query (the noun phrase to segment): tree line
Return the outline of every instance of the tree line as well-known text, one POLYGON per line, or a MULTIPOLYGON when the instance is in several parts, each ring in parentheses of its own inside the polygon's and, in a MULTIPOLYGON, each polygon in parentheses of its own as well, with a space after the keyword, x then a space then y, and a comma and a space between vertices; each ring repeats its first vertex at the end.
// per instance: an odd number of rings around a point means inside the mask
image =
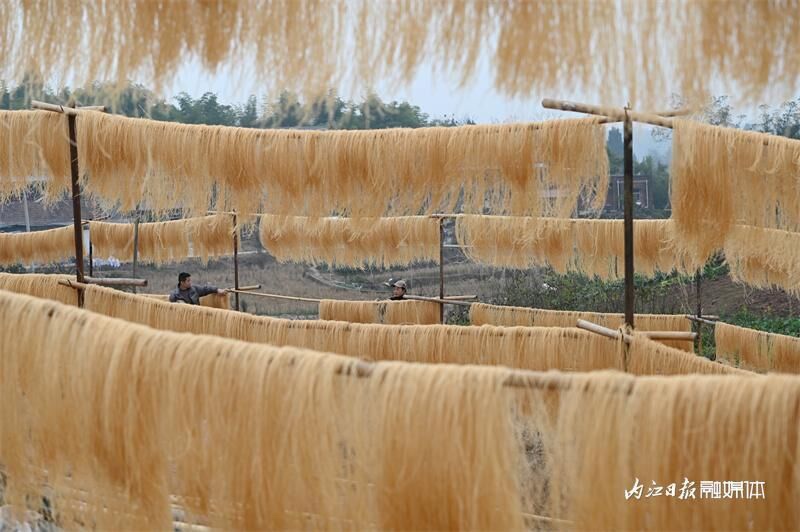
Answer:
POLYGON ((253 94, 242 104, 224 104, 214 92, 206 92, 197 99, 184 92, 168 100, 157 96, 153 91, 141 85, 131 84, 121 88, 108 84, 97 83, 85 88, 53 90, 36 82, 26 81, 16 86, 10 86, 0 81, 0 110, 29 109, 32 98, 61 105, 73 100, 80 105, 105 105, 115 113, 133 117, 184 123, 260 128, 360 129, 413 128, 435 126, 454 126, 475 123, 469 118, 456 119, 452 116, 434 118, 425 113, 417 106, 405 101, 384 101, 377 95, 371 94, 359 101, 346 100, 333 94, 319 101, 304 102, 294 94, 286 92, 271 100, 264 98, 260 100, 253 94))

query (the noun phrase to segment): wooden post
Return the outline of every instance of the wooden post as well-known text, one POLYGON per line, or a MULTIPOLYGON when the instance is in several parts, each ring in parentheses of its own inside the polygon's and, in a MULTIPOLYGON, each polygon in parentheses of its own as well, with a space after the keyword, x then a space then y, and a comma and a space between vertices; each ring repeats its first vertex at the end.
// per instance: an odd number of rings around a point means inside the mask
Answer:
POLYGON ((234 288, 238 291, 234 293, 234 300, 235 310, 240 311, 239 288, 239 275, 238 252, 239 245, 238 240, 237 216, 235 212, 232 214, 233 218, 233 230, 234 228, 233 240, 234 273, 234 288))
MULTIPOLYGON (((702 268, 697 268, 695 275, 696 303, 696 314, 697 318, 702 318, 702 303, 701 286, 702 268)), ((697 343, 696 348, 698 354, 702 355, 702 328, 703 324, 700 320, 696 322, 697 332, 697 343)))
MULTIPOLYGON (((24 215, 26 228, 26 232, 29 233, 31 232, 30 224, 30 220, 28 207, 27 188, 27 184, 26 187, 22 189, 23 209, 24 215)), ((36 272, 36 266, 32 263, 30 267, 30 272, 36 272)))
MULTIPOLYGON (((139 216, 138 209, 137 210, 136 217, 134 225, 134 235, 133 252, 132 275, 133 279, 137 277, 138 250, 139 232, 139 224, 140 220, 139 216)), ((137 293, 137 290, 135 286, 132 287, 133 293, 137 293)))
MULTIPOLYGON (((439 222, 439 294, 439 298, 443 300, 444 298, 444 274, 443 270, 444 266, 443 250, 445 234, 444 233, 444 219, 440 217, 439 222)), ((444 324, 444 304, 440 304, 440 323, 444 324)))
POLYGON ((633 217, 634 213, 633 194, 633 137, 631 116, 626 106, 624 124, 624 231, 625 289, 624 293, 625 307, 625 323, 632 328, 634 327, 634 310, 635 306, 634 293, 634 248, 633 217))
MULTIPOLYGON (((71 167, 71 181, 72 195, 73 217, 76 269, 76 278, 78 282, 84 282, 83 239, 81 208, 81 194, 79 182, 79 168, 77 144, 76 123, 76 113, 67 113, 67 118, 71 167)), ((78 306, 83 308, 83 292, 78 290, 78 306)))

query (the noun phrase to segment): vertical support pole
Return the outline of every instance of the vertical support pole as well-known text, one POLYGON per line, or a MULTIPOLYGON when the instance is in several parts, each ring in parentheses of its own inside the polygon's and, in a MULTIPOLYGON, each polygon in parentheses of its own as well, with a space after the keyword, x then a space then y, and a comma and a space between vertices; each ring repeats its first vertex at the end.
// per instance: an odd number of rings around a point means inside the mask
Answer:
MULTIPOLYGON (((444 218, 439 218, 439 298, 444 300, 444 265, 443 250, 445 234, 444 233, 444 218)), ((440 323, 444 324, 444 303, 440 303, 440 323)))
POLYGON ((23 200, 23 209, 25 221, 26 228, 26 232, 31 232, 29 214, 27 192, 26 188, 23 188, 22 192, 23 200))
MULTIPOLYGON (((30 225, 30 220, 28 206, 27 190, 27 186, 22 190, 23 208, 25 221, 26 231, 29 234, 31 230, 30 225)), ((31 271, 35 272, 36 268, 35 264, 32 263, 30 266, 31 271)))
MULTIPOLYGON (((702 268, 697 268, 695 275, 696 305, 696 314, 698 318, 702 318, 702 293, 701 288, 702 268)), ((696 321, 697 329, 697 354, 702 354, 702 348, 703 344, 702 335, 703 322, 696 321)))
POLYGON ((626 107, 624 125, 624 224, 625 284, 624 298, 625 302, 625 323, 630 327, 634 328, 634 264, 633 201, 633 150, 632 146, 633 140, 632 123, 628 107, 626 107))
POLYGON ((91 228, 89 231, 89 255, 88 253, 89 261, 89 276, 92 277, 93 275, 93 247, 91 239, 91 228))
MULTIPOLYGON (((68 131, 71 167, 71 180, 74 234, 76 269, 76 278, 78 282, 84 283, 83 231, 82 228, 81 205, 81 194, 79 182, 79 168, 76 127, 76 116, 73 114, 67 114, 68 131)), ((83 308, 84 290, 77 290, 78 298, 78 306, 83 308)), ((71 107, 76 107, 73 101, 71 107)))
POLYGON ((238 236, 237 213, 233 212, 233 245, 234 267, 234 287, 238 291, 234 293, 234 302, 236 311, 240 311, 239 291, 239 274, 238 251, 239 247, 238 236))
MULTIPOLYGON (((139 227, 140 219, 139 214, 137 209, 136 217, 134 225, 134 232, 133 255, 132 272, 132 276, 135 280, 137 277, 138 250, 139 236, 139 227)), ((135 285, 131 288, 133 289, 133 293, 137 293, 137 289, 135 285)))

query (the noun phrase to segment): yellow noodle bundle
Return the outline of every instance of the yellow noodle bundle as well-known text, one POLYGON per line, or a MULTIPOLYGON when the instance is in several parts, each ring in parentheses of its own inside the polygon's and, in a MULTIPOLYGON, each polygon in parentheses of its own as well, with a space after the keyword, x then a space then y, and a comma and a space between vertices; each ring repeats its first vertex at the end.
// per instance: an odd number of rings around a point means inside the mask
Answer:
POLYGON ((185 226, 191 242, 193 255, 199 257, 203 263, 207 262, 208 258, 214 256, 229 255, 233 253, 233 243, 234 233, 238 234, 240 227, 233 227, 233 216, 226 214, 212 215, 184 220, 185 226))
POLYGON ((602 530, 729 530, 741 528, 743 522, 759 529, 796 529, 800 522, 800 511, 795 503, 800 491, 797 409, 800 405, 800 380, 796 377, 774 376, 758 378, 727 376, 638 377, 625 382, 620 379, 594 374, 571 377, 570 391, 559 393, 559 409, 554 423, 539 422, 533 426, 556 427, 554 435, 544 431, 545 465, 540 469, 551 472, 549 515, 572 521, 567 528, 602 530))
POLYGON ((716 374, 725 375, 756 376, 752 372, 740 370, 719 363, 715 363, 704 357, 669 346, 664 343, 651 340, 641 333, 634 333, 627 351, 627 364, 626 371, 636 375, 670 375, 693 374, 716 374))
POLYGON ((230 293, 225 293, 223 294, 211 294, 204 296, 199 299, 201 306, 230 310, 231 309, 230 298, 230 293))
POLYGON ((4 494, 7 504, 35 509, 46 493, 63 527, 70 528, 90 521, 102 529, 166 528, 171 525, 171 494, 190 515, 218 528, 248 529, 353 526, 359 529, 378 522, 382 528, 415 528, 424 524, 445 528, 509 528, 523 523, 514 472, 513 437, 508 416, 493 416, 507 405, 500 376, 483 376, 466 367, 438 373, 411 366, 378 368, 372 382, 351 382, 357 359, 238 342, 206 336, 192 337, 154 330, 40 300, 5 293, 0 296, 3 346, 15 336, 21 347, 0 360, 0 455, 8 480, 4 494), (482 430, 440 461, 412 474, 404 465, 458 439, 470 423, 478 423, 482 430), (481 459, 492 467, 466 466, 478 446, 492 448, 493 455, 481 459), (428 411, 412 417, 390 414, 423 407, 428 411), (436 435, 421 436, 436 425, 436 435), (496 433, 507 435, 496 443, 496 433))
MULTIPOLYGON (((486 324, 511 327, 515 326, 558 327, 575 327, 578 319, 585 320, 612 329, 618 329, 624 325, 624 313, 605 313, 581 311, 565 311, 511 306, 493 305, 482 303, 473 303, 470 307, 470 324, 475 325, 482 325, 486 324)), ((682 315, 635 314, 634 321, 635 328, 640 331, 668 331, 691 332, 691 322, 682 315)), ((664 340, 664 344, 690 351, 694 351, 692 341, 664 340)))
POLYGON ((718 359, 728 361, 736 366, 764 372, 800 373, 800 338, 739 327, 721 322, 717 322, 715 326, 715 333, 716 353, 718 359))
MULTIPOLYGON (((196 218, 139 224, 138 257, 142 262, 153 262, 158 264, 166 262, 179 261, 191 256, 199 256, 204 263, 211 256, 230 254, 233 249, 233 232, 232 217, 228 215, 211 215, 196 218)), ((91 221, 89 225, 94 255, 104 257, 113 256, 125 260, 132 260, 135 231, 134 224, 112 223, 91 221)))
POLYGON ((7 265, 60 262, 75 256, 75 246, 74 229, 71 225, 58 228, 32 232, 16 233, 0 233, 0 264, 7 265))
POLYGON ((374 359, 440 363, 499 365, 533 370, 559 369, 569 371, 587 371, 606 368, 622 368, 622 356, 616 343, 601 336, 577 329, 536 327, 532 328, 468 327, 441 325, 390 325, 319 320, 290 320, 227 312, 187 305, 178 305, 91 285, 86 291, 85 309, 160 329, 214 335, 273 345, 287 345, 374 359))
POLYGON ((325 218, 315 219, 291 216, 261 215, 259 233, 262 246, 279 261, 293 261, 313 263, 325 263, 335 266, 360 267, 371 265, 382 267, 407 265, 417 261, 439 261, 439 221, 426 216, 412 216, 358 220, 346 218, 325 218))
POLYGON ((357 323, 410 324, 433 324, 440 323, 440 307, 438 303, 426 301, 358 301, 322 300, 319 305, 319 319, 357 323))
POLYGON ((45 111, 10 111, 0 110, 0 201, 6 202, 12 195, 19 194, 30 185, 29 177, 37 178, 36 185, 42 187, 46 201, 52 201, 61 197, 70 188, 70 167, 69 148, 66 118, 62 114, 45 111))
POLYGON ((87 191, 129 211, 142 200, 159 212, 178 207, 199 214, 213 205, 216 209, 252 213, 328 215, 334 212, 357 217, 376 217, 388 212, 398 214, 417 214, 422 210, 451 210, 459 200, 466 209, 482 209, 487 199, 498 210, 507 210, 516 214, 569 213, 581 195, 593 197, 595 207, 602 207, 607 187, 608 169, 604 127, 595 119, 557 120, 543 123, 354 131, 263 130, 231 127, 180 124, 127 118, 88 111, 78 117, 78 142, 87 191), (556 202, 540 199, 542 183, 560 191, 556 202), (132 180, 130 176, 145 176, 149 178, 132 180))
POLYGON ((69 305, 77 305, 77 292, 72 288, 58 284, 62 280, 75 280, 75 275, 47 274, 20 274, 0 273, 0 289, 45 299, 51 299, 69 305))
POLYGON ((556 523, 580 529, 734 529, 744 521, 759 529, 797 529, 800 525, 800 474, 795 467, 800 454, 796 414, 800 404, 800 378, 793 376, 728 376, 635 377, 609 372, 574 374, 521 372, 501 368, 389 362, 366 364, 349 357, 156 330, 43 300, 2 292, 0 298, 0 345, 15 345, 0 357, 0 460, 4 465, 4 502, 17 510, 40 510, 45 495, 62 528, 75 528, 90 523, 102 529, 169 528, 174 504, 184 521, 222 529, 374 528, 389 529, 521 529, 556 523), (721 496, 731 480, 745 482, 738 498, 721 496), (714 500, 704 481, 710 480, 722 484, 714 500), (653 486, 662 488, 658 497, 646 497, 653 486), (591 479, 602 479, 602 490, 591 479))
MULTIPOLYGON (((199 298, 199 302, 200 306, 230 310, 231 307, 230 302, 230 294, 226 293, 224 294, 210 294, 199 298)), ((141 294, 141 296, 167 302, 169 301, 169 295, 154 294, 141 294)))
MULTIPOLYGON (((466 255, 474 261, 492 266, 524 269, 538 266, 551 265, 556 272, 575 271, 605 279, 614 279, 624 276, 624 233, 623 220, 572 219, 462 215, 456 218, 456 236, 466 255)), ((675 250, 673 245, 672 222, 668 220, 635 220, 634 225, 634 257, 636 273, 652 276, 655 272, 692 271, 699 265, 675 250)))
POLYGON ((796 178, 800 172, 800 141, 766 134, 707 125, 677 118, 674 122, 672 177, 673 181, 671 202, 676 233, 676 243, 699 261, 704 261, 712 254, 726 245, 726 240, 736 224, 793 231, 800 231, 800 181, 796 178))
MULTIPOLYGON (((392 360, 437 363, 500 365, 533 370, 589 371, 608 368, 623 369, 625 356, 619 343, 588 331, 565 327, 499 327, 487 325, 472 327, 437 325, 386 325, 269 318, 236 313, 217 313, 211 310, 181 305, 178 309, 168 303, 147 300, 134 295, 94 286, 87 289, 86 308, 97 312, 161 329, 211 334, 255 342, 300 347, 378 360, 392 360)), ((733 368, 708 367, 699 362, 687 365, 684 357, 656 356, 648 367, 647 374, 675 374, 687 368, 698 371, 723 372, 733 368)), ((689 349, 686 342, 674 341, 675 345, 689 349)))
POLYGON ((189 62, 202 66, 203 71, 259 86, 261 92, 298 91, 310 96, 324 96, 331 88, 360 93, 386 82, 391 88, 411 83, 422 69, 431 69, 461 87, 489 73, 494 87, 507 97, 554 93, 571 86, 571 94, 593 94, 592 99, 633 102, 637 109, 661 105, 676 93, 695 103, 710 93, 737 93, 753 102, 794 96, 798 85, 792 73, 800 70, 800 25, 794 16, 799 8, 796 0, 748 2, 744 0, 652 2, 622 0, 582 3, 542 0, 534 2, 375 2, 368 0, 264 0, 159 2, 115 0, 84 0, 41 3, 22 0, 7 0, 0 5, 0 56, 4 57, 0 78, 20 81, 28 76, 87 84, 99 78, 121 82, 134 78, 159 89, 174 86, 180 66, 189 62), (624 62, 615 54, 598 54, 596 50, 618 50, 627 49, 624 62))
MULTIPOLYGON (((160 329, 213 335, 253 342, 300 347, 378 360, 392 360, 437 363, 500 365, 535 370, 589 371, 608 368, 623 369, 625 355, 619 343, 591 332, 568 327, 570 322, 553 310, 553 326, 490 326, 470 327, 439 325, 389 325, 317 320, 290 320, 226 312, 194 306, 173 304, 163 300, 167 296, 149 295, 141 296, 97 286, 89 286, 85 293, 85 307, 95 312, 160 329)), ((49 290, 41 290, 38 286, 51 286, 66 290, 72 289, 58 286, 55 276, 35 276, 25 283, 26 275, 0 274, 0 288, 48 298, 49 290)), ((687 365, 683 357, 655 356, 646 374, 679 374, 687 365)), ((652 322, 647 323, 648 315, 642 315, 641 330, 664 330, 672 324, 678 330, 684 330, 680 321, 652 314, 652 322)), ((573 325, 579 316, 614 328, 613 315, 575 313, 571 318, 573 325)), ((691 350, 687 342, 664 341, 680 348, 691 350)), ((700 362, 689 366, 703 372, 707 367, 700 362)), ((711 373, 721 370, 711 367, 711 373)))
POLYGON ((766 289, 778 287, 791 294, 797 295, 800 291, 800 233, 748 226, 736 225, 727 236, 724 249, 726 262, 729 266, 731 279, 759 288, 766 289))

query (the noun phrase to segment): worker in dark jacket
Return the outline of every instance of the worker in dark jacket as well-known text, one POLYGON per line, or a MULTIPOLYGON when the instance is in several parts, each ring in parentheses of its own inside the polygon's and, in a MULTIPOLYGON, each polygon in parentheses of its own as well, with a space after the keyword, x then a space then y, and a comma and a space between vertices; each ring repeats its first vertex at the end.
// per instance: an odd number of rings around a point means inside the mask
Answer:
POLYGON ((178 287, 170 293, 169 301, 175 303, 182 303, 194 305, 199 305, 199 299, 204 296, 216 293, 223 294, 227 291, 211 286, 206 286, 196 287, 192 286, 192 279, 189 273, 183 272, 178 275, 178 287))
POLYGON ((393 290, 392 297, 390 297, 390 300, 404 300, 407 290, 407 286, 406 281, 401 279, 393 282, 390 281, 390 285, 393 290))

